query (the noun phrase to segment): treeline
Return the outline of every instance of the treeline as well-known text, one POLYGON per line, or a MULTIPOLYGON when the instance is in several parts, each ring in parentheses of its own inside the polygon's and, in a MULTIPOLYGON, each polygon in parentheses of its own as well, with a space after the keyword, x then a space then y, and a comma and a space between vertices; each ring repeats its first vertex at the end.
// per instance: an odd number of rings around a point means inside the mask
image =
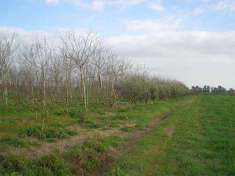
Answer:
POLYGON ((231 88, 228 90, 222 86, 213 87, 206 85, 204 87, 194 86, 192 86, 191 91, 194 94, 210 94, 217 95, 215 94, 222 95, 227 95, 225 94, 231 95, 235 95, 235 90, 231 88))
POLYGON ((161 79, 157 77, 149 77, 148 75, 140 74, 134 74, 130 75, 125 79, 119 81, 116 85, 116 89, 119 94, 123 97, 129 100, 130 102, 135 103, 139 101, 143 101, 146 103, 150 101, 154 101, 167 98, 180 96, 185 95, 189 93, 189 89, 182 83, 178 81, 174 80, 167 80, 161 79))
POLYGON ((86 110, 90 103, 107 103, 112 104, 119 100, 129 101, 134 103, 139 102, 144 102, 155 101, 161 99, 183 95, 188 92, 188 88, 182 83, 177 81, 161 79, 156 77, 151 77, 143 71, 138 71, 129 63, 120 58, 109 48, 105 47, 104 42, 94 34, 79 34, 70 32, 60 36, 57 40, 53 41, 45 39, 32 41, 27 43, 18 41, 16 34, 0 36, 0 78, 1 104, 9 105, 13 103, 36 105, 41 105, 46 108, 50 104, 54 104, 58 103, 63 104, 68 107, 75 103, 80 103, 86 110))

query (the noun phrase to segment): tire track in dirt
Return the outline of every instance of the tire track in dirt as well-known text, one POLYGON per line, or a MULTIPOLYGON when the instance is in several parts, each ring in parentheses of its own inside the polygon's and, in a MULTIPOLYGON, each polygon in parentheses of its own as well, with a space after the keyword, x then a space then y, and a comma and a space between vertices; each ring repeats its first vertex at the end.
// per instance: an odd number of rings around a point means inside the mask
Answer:
POLYGON ((107 158, 107 161, 104 161, 102 166, 96 170, 90 175, 93 176, 104 176, 110 168, 112 168, 116 161, 122 156, 129 152, 133 147, 136 144, 148 134, 160 127, 161 125, 162 124, 168 120, 175 111, 179 108, 185 108, 191 105, 193 101, 193 100, 188 101, 190 102, 185 102, 185 103, 178 105, 173 109, 167 112, 162 114, 163 115, 158 116, 151 121, 144 130, 138 131, 135 132, 128 137, 127 138, 128 142, 125 143, 118 147, 118 148, 108 151, 108 152, 104 154, 110 156, 105 158, 107 158))
POLYGON ((50 143, 42 143, 39 147, 31 146, 33 147, 23 148, 13 148, 6 154, 23 156, 27 159, 31 159, 47 155, 51 153, 56 151, 57 152, 62 153, 67 149, 72 147, 76 145, 84 143, 87 139, 93 138, 97 137, 102 138, 108 137, 114 135, 118 135, 116 136, 122 135, 123 131, 122 133, 119 129, 111 129, 105 130, 97 129, 96 130, 85 132, 83 132, 79 135, 70 137, 64 139, 60 139, 54 142, 50 143))

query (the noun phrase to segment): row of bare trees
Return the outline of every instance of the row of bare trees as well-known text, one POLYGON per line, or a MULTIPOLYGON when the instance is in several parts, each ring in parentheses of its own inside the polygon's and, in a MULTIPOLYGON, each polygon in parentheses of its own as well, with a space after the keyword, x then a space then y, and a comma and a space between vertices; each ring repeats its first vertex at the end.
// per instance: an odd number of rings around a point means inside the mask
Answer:
MULTIPOLYGON (((60 103, 65 104, 68 108, 71 104, 79 102, 87 109, 90 102, 105 102, 114 103, 122 94, 121 89, 123 81, 128 79, 134 75, 131 64, 121 59, 110 49, 104 46, 103 42, 93 33, 87 34, 79 34, 70 32, 63 35, 53 43, 46 39, 36 40, 32 42, 24 43, 19 43, 16 35, 0 36, 0 84, 1 88, 2 102, 7 105, 10 103, 25 103, 35 105, 40 104, 44 107, 52 103, 60 103)), ((155 82, 155 84, 164 84, 170 81, 155 82)), ((179 86, 183 85, 175 82, 170 83, 179 86)), ((134 81, 143 81, 140 79, 134 81)))

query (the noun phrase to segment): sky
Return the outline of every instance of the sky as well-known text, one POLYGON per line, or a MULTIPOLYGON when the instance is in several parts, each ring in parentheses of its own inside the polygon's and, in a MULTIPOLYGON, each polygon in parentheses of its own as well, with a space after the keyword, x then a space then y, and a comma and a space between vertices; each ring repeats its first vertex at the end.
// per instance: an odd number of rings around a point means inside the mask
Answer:
POLYGON ((124 59, 129 59, 132 63, 142 65, 151 73, 166 78, 176 79, 182 81, 188 86, 208 84, 212 86, 222 85, 228 88, 232 87, 235 88, 235 0, 7 0, 0 0, 0 33, 8 31, 18 33, 24 37, 29 39, 32 34, 40 34, 45 33, 51 35, 65 30, 84 31, 90 31, 98 33, 104 40, 111 47, 124 59))

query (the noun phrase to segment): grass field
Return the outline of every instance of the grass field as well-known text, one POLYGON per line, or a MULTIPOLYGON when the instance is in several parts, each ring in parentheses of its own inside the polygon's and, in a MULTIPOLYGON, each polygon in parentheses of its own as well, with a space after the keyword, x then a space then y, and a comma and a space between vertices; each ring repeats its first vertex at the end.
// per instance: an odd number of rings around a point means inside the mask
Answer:
POLYGON ((60 108, 50 110, 46 118, 42 116, 35 116, 34 111, 27 111, 22 107, 17 107, 17 110, 8 111, 5 107, 0 109, 0 175, 25 175, 29 176, 52 175, 62 176, 73 175, 101 175, 124 176, 136 176, 151 175, 172 176, 176 175, 199 176, 231 176, 235 175, 235 97, 227 96, 194 96, 168 100, 146 105, 142 104, 134 105, 125 104, 112 108, 95 107, 90 111, 84 114, 73 109, 67 114, 60 108), (81 118, 85 119, 81 123, 81 118))
POLYGON ((164 176, 216 176, 231 176, 235 175, 235 97, 211 96, 202 96, 200 97, 194 97, 191 104, 179 109, 158 128, 154 129, 151 133, 147 135, 128 151, 119 160, 111 170, 108 175, 119 175, 140 176, 144 175, 149 176, 153 176, 157 175, 164 176))

